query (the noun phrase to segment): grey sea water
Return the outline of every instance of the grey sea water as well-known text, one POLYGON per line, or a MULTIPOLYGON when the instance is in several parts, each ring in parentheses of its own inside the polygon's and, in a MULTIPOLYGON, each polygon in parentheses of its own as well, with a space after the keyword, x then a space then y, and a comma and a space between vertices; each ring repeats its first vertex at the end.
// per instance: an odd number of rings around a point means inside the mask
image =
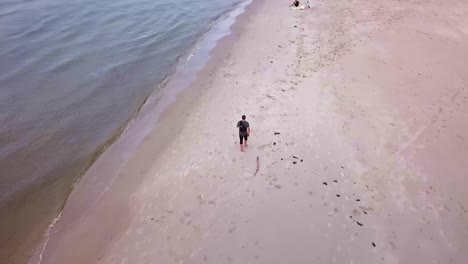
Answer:
POLYGON ((0 263, 15 263, 19 255, 26 255, 48 225, 61 209, 72 185, 92 163, 106 144, 114 139, 147 97, 157 89, 159 83, 173 71, 178 59, 187 55, 202 34, 211 27, 220 16, 233 9, 242 0, 175 0, 171 1, 151 0, 0 0, 0 263))

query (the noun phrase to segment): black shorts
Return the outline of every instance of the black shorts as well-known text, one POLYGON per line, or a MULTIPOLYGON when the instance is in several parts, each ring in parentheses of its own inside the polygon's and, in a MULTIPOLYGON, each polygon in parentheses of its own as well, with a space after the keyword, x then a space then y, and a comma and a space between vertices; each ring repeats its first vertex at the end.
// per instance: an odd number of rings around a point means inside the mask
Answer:
POLYGON ((247 143, 248 137, 248 135, 242 136, 243 135, 239 135, 240 140, 240 144, 244 144, 243 143, 244 138, 247 143))

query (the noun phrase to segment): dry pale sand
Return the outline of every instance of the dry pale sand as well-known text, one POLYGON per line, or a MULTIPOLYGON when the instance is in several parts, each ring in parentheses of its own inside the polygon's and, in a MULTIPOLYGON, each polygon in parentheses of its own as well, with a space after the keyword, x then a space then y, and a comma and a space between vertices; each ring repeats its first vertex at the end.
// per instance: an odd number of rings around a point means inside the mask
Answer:
POLYGON ((257 2, 230 38, 231 44, 217 49, 210 64, 193 85, 165 114, 156 128, 120 168, 113 185, 83 211, 73 209, 73 200, 87 201, 73 196, 46 247, 42 263, 383 263, 468 263, 468 120, 468 2, 461 0, 436 1, 432 0, 352 0, 312 1, 311 11, 290 11, 286 0, 257 2), (245 113, 253 129, 247 153, 239 153, 235 123, 245 113), (254 177, 257 156, 260 161, 260 171, 254 177))

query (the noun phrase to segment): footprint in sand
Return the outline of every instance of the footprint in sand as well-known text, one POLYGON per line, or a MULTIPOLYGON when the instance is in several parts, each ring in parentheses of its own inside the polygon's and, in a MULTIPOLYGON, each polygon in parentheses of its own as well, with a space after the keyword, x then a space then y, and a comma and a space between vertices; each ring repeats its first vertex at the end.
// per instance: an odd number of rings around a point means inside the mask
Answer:
POLYGON ((236 231, 237 227, 234 223, 233 226, 231 226, 230 230, 229 228, 229 233, 234 233, 232 232, 236 231))

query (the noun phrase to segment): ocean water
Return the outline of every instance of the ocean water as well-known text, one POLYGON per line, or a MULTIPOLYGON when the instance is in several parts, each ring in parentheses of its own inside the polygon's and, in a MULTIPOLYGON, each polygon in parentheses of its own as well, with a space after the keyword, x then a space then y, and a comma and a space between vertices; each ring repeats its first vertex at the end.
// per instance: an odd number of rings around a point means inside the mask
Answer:
POLYGON ((116 137, 148 96, 156 91, 159 83, 172 72, 180 58, 187 58, 200 36, 216 23, 219 17, 235 8, 241 0, 176 0, 172 1, 150 0, 71 0, 67 1, 51 0, 1 0, 0 5, 0 263, 16 263, 21 257, 29 254, 31 248, 61 209, 73 183, 85 172, 106 145, 116 137))

